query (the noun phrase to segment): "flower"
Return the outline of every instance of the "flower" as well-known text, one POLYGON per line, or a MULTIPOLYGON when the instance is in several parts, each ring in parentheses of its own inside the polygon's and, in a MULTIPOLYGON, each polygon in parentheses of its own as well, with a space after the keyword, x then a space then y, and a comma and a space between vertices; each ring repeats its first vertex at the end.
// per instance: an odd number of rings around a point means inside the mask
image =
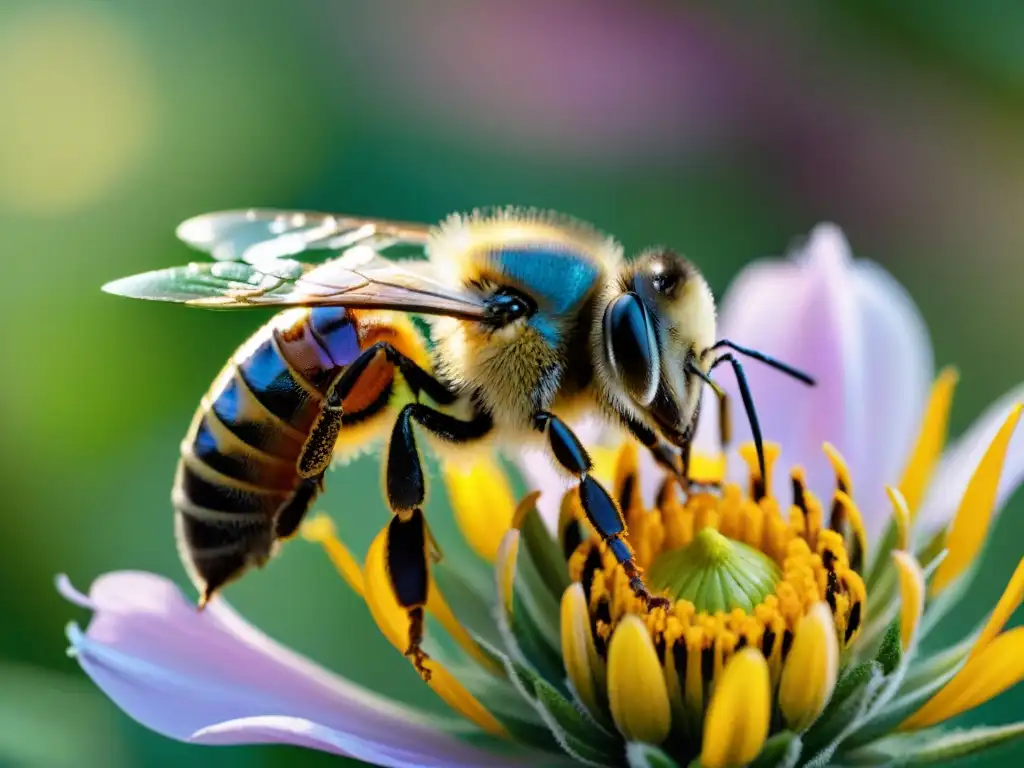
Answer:
MULTIPOLYGON (((443 470, 456 521, 478 559, 464 564, 444 559, 433 566, 427 643, 430 686, 462 719, 462 724, 432 718, 349 683, 269 640, 217 598, 198 614, 169 582, 152 574, 116 573, 98 579, 86 597, 61 580, 64 596, 94 611, 87 631, 69 628, 72 651, 87 673, 132 717, 169 737, 211 744, 283 742, 321 749, 383 765, 555 765, 573 761, 596 765, 673 766, 698 758, 701 766, 869 764, 934 761, 973 754, 1024 736, 1024 723, 947 733, 941 725, 1024 679, 1024 629, 1003 628, 1024 596, 1024 559, 986 620, 950 649, 925 653, 922 640, 963 595, 995 514, 1024 473, 1024 442, 1014 432, 1023 410, 1018 398, 999 404, 943 456, 954 374, 942 371, 926 395, 927 340, 913 306, 887 274, 852 260, 837 229, 817 229, 802 254, 788 262, 754 264, 724 301, 723 325, 735 339, 811 369, 822 385, 811 394, 765 376, 753 384, 768 439, 764 477, 748 442, 725 462, 712 441, 691 461, 692 485, 684 494, 675 479, 661 475, 631 441, 594 450, 599 474, 621 505, 632 549, 651 589, 671 601, 668 608, 641 602, 587 521, 576 494, 544 480, 517 505, 505 475, 489 456, 443 470), (789 350, 766 316, 802 338, 789 350), (891 387, 865 377, 869 361, 885 370, 891 387), (557 501, 547 522, 538 509, 538 492, 557 501)), ((321 544, 349 586, 360 595, 401 659, 409 623, 390 590, 383 529, 360 564, 322 515, 306 522, 304 536, 321 544)))

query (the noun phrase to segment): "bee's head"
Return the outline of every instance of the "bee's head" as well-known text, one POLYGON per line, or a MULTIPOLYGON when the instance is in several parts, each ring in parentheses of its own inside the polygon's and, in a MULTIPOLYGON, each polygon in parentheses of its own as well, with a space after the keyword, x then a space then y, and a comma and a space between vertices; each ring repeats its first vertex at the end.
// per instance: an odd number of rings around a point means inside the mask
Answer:
POLYGON ((715 342, 715 305, 710 289, 697 268, 683 257, 667 249, 652 249, 644 252, 624 268, 619 280, 619 292, 606 306, 603 321, 604 348, 607 364, 622 393, 629 398, 631 409, 647 410, 670 438, 688 428, 697 406, 699 387, 687 371, 688 365, 700 360, 701 353, 715 342))

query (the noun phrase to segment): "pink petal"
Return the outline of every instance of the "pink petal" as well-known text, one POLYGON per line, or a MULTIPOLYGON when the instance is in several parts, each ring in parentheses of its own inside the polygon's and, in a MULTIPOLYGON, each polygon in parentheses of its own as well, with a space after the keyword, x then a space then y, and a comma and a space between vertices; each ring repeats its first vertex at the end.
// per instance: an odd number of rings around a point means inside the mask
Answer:
POLYGON ((891 515, 891 508, 884 487, 898 484, 915 441, 934 375, 934 363, 930 338, 923 318, 907 292, 888 272, 872 262, 855 262, 855 285, 863 342, 865 423, 864 452, 852 466, 855 494, 871 540, 881 533, 891 515))
MULTIPOLYGON (((998 430, 1005 421, 1012 407, 1024 401, 1024 384, 1004 395, 986 410, 965 433, 948 448, 936 471, 934 481, 929 489, 915 523, 916 535, 924 542, 939 529, 949 523, 957 509, 974 471, 998 430)), ((1024 427, 1018 426, 1009 446, 997 493, 996 509, 997 513, 1024 480, 1024 427)))
POLYGON ((527 764, 522 760, 483 753, 466 745, 458 745, 464 754, 452 749, 441 755, 424 754, 422 750, 409 750, 390 744, 371 743, 300 718, 276 716, 265 716, 240 719, 217 724, 201 730, 191 737, 191 742, 208 745, 259 744, 276 744, 285 743, 356 758, 365 762, 385 766, 422 766, 426 768, 453 766, 513 766, 518 768, 527 764))
MULTIPOLYGON (((825 441, 834 444, 849 462, 869 536, 877 535, 889 513, 882 485, 897 480, 914 433, 931 373, 931 352, 923 322, 905 291, 880 266, 854 261, 840 229, 826 223, 815 228, 802 251, 789 259, 758 261, 742 271, 722 301, 719 336, 767 353, 814 376, 818 384, 811 389, 755 361, 744 362, 765 439, 781 443, 784 455, 775 475, 777 484, 794 464, 805 466, 812 491, 829 500, 834 489, 834 475, 820 448, 825 441)), ((720 366, 715 375, 733 397, 734 442, 748 441, 751 435, 731 372, 720 366)), ((705 450, 717 447, 716 409, 708 396, 696 447, 705 450)), ((745 468, 733 459, 730 470, 745 476, 745 468)))
MULTIPOLYGON (((87 597, 76 592, 66 579, 58 579, 58 589, 71 601, 95 611, 86 634, 73 624, 68 629, 73 655, 102 690, 130 716, 152 730, 181 741, 220 724, 261 716, 279 716, 308 723, 322 739, 333 738, 337 744, 349 743, 353 750, 374 749, 390 757, 387 765, 436 764, 428 760, 444 760, 451 764, 484 764, 490 754, 466 745, 444 730, 440 721, 391 702, 327 671, 278 644, 247 623, 222 600, 216 599, 200 614, 171 581, 157 575, 140 572, 114 572, 96 579, 87 597), (422 756, 421 762, 398 759, 401 754, 422 756)), ((258 731, 224 726, 221 743, 250 743, 258 731)), ((303 744, 296 730, 280 729, 281 742, 303 744)))

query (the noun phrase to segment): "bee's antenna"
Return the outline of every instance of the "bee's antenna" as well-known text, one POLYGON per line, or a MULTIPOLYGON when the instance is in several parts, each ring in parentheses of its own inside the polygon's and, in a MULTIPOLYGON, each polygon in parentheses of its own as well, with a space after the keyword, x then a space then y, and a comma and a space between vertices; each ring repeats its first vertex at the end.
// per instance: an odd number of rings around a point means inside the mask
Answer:
POLYGON ((728 362, 732 367, 737 380, 738 386, 751 429, 752 437, 755 445, 762 482, 767 482, 762 435, 756 410, 745 373, 741 364, 732 353, 726 353, 716 358, 709 368, 709 372, 722 362, 728 362))
POLYGON ((723 450, 731 441, 731 426, 730 411, 728 407, 728 396, 716 382, 696 364, 693 359, 688 359, 684 366, 686 371, 698 377, 713 390, 719 402, 719 439, 723 450))
MULTIPOLYGON (((764 363, 810 386, 815 386, 815 380, 807 374, 789 365, 758 351, 740 346, 727 339, 717 341, 708 350, 716 350, 724 347, 764 363)), ((727 357, 724 355, 716 360, 712 367, 727 357)))

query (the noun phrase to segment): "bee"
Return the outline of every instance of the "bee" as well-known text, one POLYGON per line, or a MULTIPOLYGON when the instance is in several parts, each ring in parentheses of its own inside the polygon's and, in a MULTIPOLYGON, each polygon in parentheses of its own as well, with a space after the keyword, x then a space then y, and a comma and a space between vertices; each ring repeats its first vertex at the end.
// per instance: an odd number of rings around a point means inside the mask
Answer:
POLYGON ((596 412, 632 435, 687 487, 689 453, 706 384, 722 402, 721 440, 728 441, 727 396, 710 376, 715 367, 727 363, 735 373, 764 475, 762 439, 752 397, 737 355, 751 356, 811 385, 806 373, 716 336, 716 309, 711 290, 695 264, 668 248, 650 248, 627 260, 619 242, 589 225, 558 213, 508 207, 450 216, 435 226, 342 215, 257 209, 204 214, 180 224, 178 237, 214 260, 122 278, 103 287, 108 293, 215 309, 278 307, 283 309, 236 352, 201 402, 183 444, 172 494, 179 551, 204 605, 222 586, 269 560, 280 542, 293 535, 324 484, 324 475, 339 445, 356 446, 386 436, 384 496, 392 513, 386 548, 390 587, 410 618, 407 654, 424 677, 426 655, 421 649, 432 540, 422 511, 427 488, 416 435, 428 436, 438 449, 490 450, 504 444, 546 446, 556 465, 577 483, 582 510, 622 566, 635 593, 653 605, 666 602, 647 590, 626 539, 623 515, 609 493, 592 475, 592 459, 568 423, 583 412, 596 412), (429 353, 410 316, 426 319, 433 345, 429 353))

